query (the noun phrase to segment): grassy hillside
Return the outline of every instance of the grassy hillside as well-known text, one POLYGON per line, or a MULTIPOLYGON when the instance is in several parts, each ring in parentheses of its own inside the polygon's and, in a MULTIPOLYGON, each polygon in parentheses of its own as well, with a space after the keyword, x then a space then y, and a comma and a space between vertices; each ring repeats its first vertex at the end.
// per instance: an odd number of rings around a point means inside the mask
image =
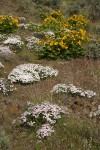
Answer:
MULTIPOLYGON (((100 21, 98 17, 99 11, 98 3, 94 3, 94 12, 88 11, 93 8, 93 1, 88 5, 90 1, 82 0, 72 0, 55 1, 41 0, 38 4, 36 0, 1 0, 0 3, 0 65, 0 150, 76 150, 100 150, 100 84, 100 27, 99 25, 100 21), (87 27, 82 29, 78 26, 75 30, 75 26, 66 30, 60 25, 65 25, 71 14, 83 14, 90 21, 87 27), (42 47, 39 45, 39 41, 46 46, 45 44, 53 38, 53 40, 59 40, 59 36, 64 36, 65 32, 69 41, 67 41, 68 48, 64 47, 64 43, 57 47, 57 41, 52 45, 51 43, 51 51, 48 52, 48 47, 45 51, 45 58, 41 60, 38 56, 41 52, 42 47), (29 112, 27 102, 30 102, 40 107, 35 115, 33 117, 30 115, 26 117, 27 122, 21 123, 24 121, 18 119, 25 111, 29 112), (55 131, 49 136, 47 135, 43 138, 39 140, 37 133, 38 129, 45 123, 49 124, 55 131), (80 34, 80 30, 84 34, 89 35, 90 41, 83 42, 82 48, 79 42, 84 39, 85 35, 81 37, 75 47, 70 44, 71 38, 69 34, 73 37, 75 35, 70 33, 80 34), (45 26, 43 19, 45 19, 49 15, 50 20, 50 14, 56 9, 56 15, 60 14, 58 10, 62 12, 60 21, 55 19, 52 17, 55 23, 52 28, 52 21, 49 27, 45 26), (3 24, 3 29, 1 25, 5 15, 10 16, 10 19, 14 17, 8 25, 3 24), (65 49, 69 50, 71 58, 70 57, 62 58, 65 49), (57 89, 58 93, 52 93, 53 87, 59 83, 61 87, 57 89), (41 108, 40 105, 44 102, 50 102, 52 108, 46 105, 41 108), (76 57, 80 55, 78 47, 85 51, 81 57, 76 57), (66 113, 59 114, 58 106, 63 109, 66 113), (55 55, 61 55, 61 57, 57 57, 57 59, 52 59, 51 54, 55 55), (39 64, 42 65, 35 68, 29 65, 39 64), (32 121, 36 122, 34 126, 28 125, 32 121), (26 67, 22 66, 19 70, 19 65, 21 65, 26 63, 26 67), (60 54, 59 50, 61 45, 62 50, 60 54), (95 14, 95 10, 98 10, 98 14, 95 14), (17 66, 18 66, 14 73, 12 72, 17 66), (71 48, 75 49, 71 52, 71 48), (71 57, 75 54, 75 58, 71 57), (57 108, 53 104, 57 104, 57 108), (19 17, 19 22, 16 21, 19 17), (49 123, 53 121, 56 123, 49 123), (49 114, 53 114, 50 117, 49 114), (50 57, 46 56, 50 55, 50 57)), ((33 114, 35 113, 35 109, 29 107, 33 110, 33 114)), ((73 41, 77 41, 78 35, 73 41)), ((45 128, 44 132, 48 131, 49 129, 45 128)), ((47 19, 46 26, 49 21, 47 19)), ((41 137, 46 134, 41 135, 41 137)))

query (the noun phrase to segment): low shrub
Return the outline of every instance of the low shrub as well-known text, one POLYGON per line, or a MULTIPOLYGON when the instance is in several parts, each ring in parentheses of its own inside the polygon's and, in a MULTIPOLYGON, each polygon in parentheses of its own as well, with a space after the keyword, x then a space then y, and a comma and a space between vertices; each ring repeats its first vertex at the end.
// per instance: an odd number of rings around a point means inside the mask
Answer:
POLYGON ((62 15, 60 11, 56 11, 52 13, 51 12, 50 16, 44 19, 44 22, 42 28, 43 26, 44 30, 50 30, 54 32, 54 35, 46 35, 46 40, 40 41, 39 43, 42 47, 41 46, 40 55, 39 53, 40 58, 50 58, 55 59, 60 58, 64 58, 68 59, 72 57, 74 58, 83 56, 84 54, 84 50, 82 46, 84 42, 88 41, 89 39, 87 35, 86 36, 86 31, 85 29, 88 23, 88 21, 84 16, 80 15, 75 15, 71 16, 68 20, 62 15))
POLYGON ((70 15, 69 16, 76 14, 79 14, 81 11, 82 13, 82 11, 86 5, 87 4, 86 0, 80 0, 82 1, 78 0, 74 0, 76 1, 72 1, 69 5, 67 10, 66 13, 70 15))
POLYGON ((96 0, 89 0, 87 1, 89 6, 90 6, 89 13, 89 19, 90 19, 94 21, 99 20, 100 18, 100 1, 98 0, 94 1, 96 0))
POLYGON ((66 20, 65 18, 59 10, 58 10, 59 11, 54 11, 48 16, 44 19, 43 24, 41 28, 43 29, 47 29, 55 31, 56 29, 56 31, 61 29, 63 26, 64 24, 65 26, 66 20))
POLYGON ((18 24, 18 19, 16 19, 12 16, 0 16, 0 32, 6 33, 10 33, 11 32, 15 29, 17 28, 18 24))
POLYGON ((86 52, 86 56, 91 59, 100 59, 100 42, 99 41, 95 39, 91 39, 88 46, 88 50, 86 52))
POLYGON ((85 97, 89 98, 93 98, 91 97, 96 96, 96 93, 93 91, 89 90, 85 90, 81 88, 78 88, 72 84, 68 85, 64 84, 56 84, 51 91, 52 94, 55 95, 61 93, 59 94, 64 93, 66 93, 68 95, 72 95, 73 96, 78 95, 76 96, 84 97, 85 99, 85 97))
POLYGON ((41 140, 48 137, 49 136, 55 131, 54 128, 54 126, 61 117, 62 119, 62 115, 67 114, 68 114, 67 109, 67 107, 59 107, 58 105, 47 102, 45 102, 39 105, 35 105, 32 103, 28 102, 29 108, 28 106, 28 110, 24 112, 21 116, 21 117, 16 120, 15 119, 13 123, 17 124, 31 128, 35 128, 37 129, 38 127, 37 133, 36 131, 37 137, 38 138, 41 140))
POLYGON ((61 3, 61 1, 59 0, 34 0, 32 1, 38 3, 36 4, 41 4, 47 6, 48 6, 54 9, 58 9, 61 3))
POLYGON ((0 147, 2 150, 6 150, 9 149, 10 145, 10 139, 8 135, 6 135, 5 131, 2 131, 0 134, 0 147))
POLYGON ((88 24, 89 20, 87 20, 87 18, 83 15, 74 15, 76 14, 72 15, 73 16, 69 17, 68 22, 72 27, 72 29, 76 30, 81 28, 82 29, 86 29, 86 28, 88 24))
POLYGON ((68 14, 70 15, 68 16, 75 14, 83 13, 83 14, 87 15, 87 18, 88 16, 90 20, 94 21, 99 19, 100 17, 99 18, 100 14, 100 1, 98 0, 94 1, 96 0, 80 0, 82 1, 78 0, 74 0, 76 1, 71 2, 66 12, 68 14))
POLYGON ((93 28, 93 32, 96 34, 100 35, 100 26, 96 26, 93 28))

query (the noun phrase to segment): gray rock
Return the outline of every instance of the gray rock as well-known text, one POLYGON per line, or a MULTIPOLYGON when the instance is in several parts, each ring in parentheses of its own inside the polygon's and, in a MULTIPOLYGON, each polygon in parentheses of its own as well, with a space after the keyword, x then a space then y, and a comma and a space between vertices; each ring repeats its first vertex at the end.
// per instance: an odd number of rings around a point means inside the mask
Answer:
POLYGON ((0 54, 3 53, 12 53, 12 51, 11 51, 9 46, 6 46, 0 45, 0 54))

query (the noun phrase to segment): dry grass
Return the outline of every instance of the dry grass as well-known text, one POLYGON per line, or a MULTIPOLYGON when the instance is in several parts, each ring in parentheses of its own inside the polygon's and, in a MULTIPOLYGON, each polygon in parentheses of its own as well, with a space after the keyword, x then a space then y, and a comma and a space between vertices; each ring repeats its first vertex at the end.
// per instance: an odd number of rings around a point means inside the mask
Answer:
MULTIPOLYGON (((0 95, 1 106, 0 107, 1 123, 0 123, 3 128, 8 135, 10 135, 10 150, 21 150, 26 149, 33 150, 37 149, 53 150, 57 147, 58 150, 75 149, 89 149, 89 143, 91 147, 90 149, 99 150, 98 135, 99 125, 89 119, 89 114, 92 109, 97 107, 98 104, 100 104, 99 98, 100 76, 100 62, 91 60, 83 59, 79 59, 67 61, 58 60, 56 61, 38 60, 33 58, 32 63, 37 63, 51 66, 54 68, 59 70, 59 75, 56 77, 43 80, 37 83, 29 84, 30 85, 15 84, 17 90, 10 95, 6 97, 1 94, 0 95), (65 105, 69 108, 70 116, 67 116, 59 122, 56 133, 47 140, 37 144, 37 138, 36 140, 34 131, 21 128, 22 127, 14 127, 12 124, 13 120, 17 118, 27 108, 26 103, 27 101, 31 101, 35 103, 40 103, 43 101, 48 101, 56 103, 60 105, 65 105), (90 100, 86 99, 82 99, 78 97, 68 97, 65 95, 51 96, 50 91, 56 83, 63 83, 70 84, 72 83, 78 87, 95 91, 98 95, 90 100), (62 127, 64 123, 67 123, 67 126, 62 127), (89 140, 88 137, 86 137, 89 136, 89 140), (92 137, 92 142, 91 140, 92 137)), ((23 61, 21 57, 16 53, 16 59, 12 64, 11 62, 5 63, 4 76, 7 77, 8 73, 17 65, 24 63, 31 62, 31 61, 23 61)))

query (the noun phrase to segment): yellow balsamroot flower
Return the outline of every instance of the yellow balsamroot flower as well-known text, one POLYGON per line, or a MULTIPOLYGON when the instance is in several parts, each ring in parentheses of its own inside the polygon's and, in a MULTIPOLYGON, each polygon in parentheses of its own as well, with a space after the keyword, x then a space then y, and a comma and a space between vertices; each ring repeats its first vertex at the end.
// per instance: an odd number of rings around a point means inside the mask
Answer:
POLYGON ((11 16, 7 16, 12 19, 14 18, 11 16))
POLYGON ((80 38, 83 40, 86 38, 82 37, 80 38))
POLYGON ((87 38, 88 43, 90 40, 90 38, 87 38))
POLYGON ((43 44, 43 41, 38 40, 40 41, 36 42, 39 44, 43 44))
POLYGON ((58 42, 54 42, 54 45, 58 45, 58 42))
POLYGON ((66 38, 66 36, 63 36, 62 40, 65 40, 66 38))
POLYGON ((8 22, 10 23, 8 24, 12 26, 12 22, 8 22))
POLYGON ((82 43, 79 39, 78 44, 79 45, 80 45, 81 47, 82 43))
POLYGON ((48 44, 46 43, 48 42, 44 42, 44 45, 48 44))
POLYGON ((52 46, 54 42, 52 40, 50 43, 50 46, 52 46))
POLYGON ((60 48, 64 48, 64 50, 66 46, 64 44, 60 46, 62 47, 60 48))
POLYGON ((72 40, 71 44, 74 45, 74 42, 72 40))
POLYGON ((61 11, 59 10, 55 12, 59 15, 61 15, 61 11))
POLYGON ((65 49, 68 49, 68 46, 66 44, 65 49))
POLYGON ((79 30, 79 31, 83 37, 86 35, 86 31, 82 29, 79 30))
POLYGON ((62 49, 59 48, 56 50, 60 51, 62 49))
POLYGON ((18 19, 15 19, 14 22, 17 23, 18 23, 18 19))
POLYGON ((1 24, 4 22, 0 21, 0 25, 1 24))
POLYGON ((58 44, 63 45, 64 43, 62 41, 58 44))

